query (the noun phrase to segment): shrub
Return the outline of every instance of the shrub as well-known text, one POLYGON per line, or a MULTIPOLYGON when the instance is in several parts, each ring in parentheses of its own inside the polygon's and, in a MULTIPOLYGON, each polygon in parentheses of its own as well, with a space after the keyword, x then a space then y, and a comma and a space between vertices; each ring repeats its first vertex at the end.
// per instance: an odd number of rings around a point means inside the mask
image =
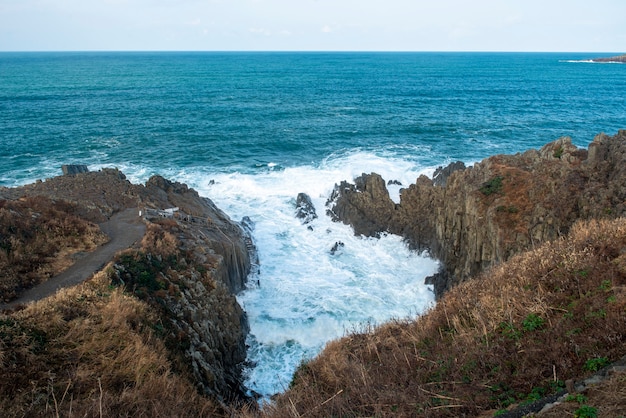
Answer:
POLYGON ((500 193, 502 189, 503 185, 503 181, 504 177, 500 176, 497 176, 482 184, 484 185, 478 190, 486 196, 489 196, 496 193, 500 193))
POLYGON ((600 358, 595 358, 589 359, 585 362, 584 367, 584 369, 593 372, 595 372, 601 369, 609 364, 609 362, 608 358, 604 357, 598 357, 600 358))

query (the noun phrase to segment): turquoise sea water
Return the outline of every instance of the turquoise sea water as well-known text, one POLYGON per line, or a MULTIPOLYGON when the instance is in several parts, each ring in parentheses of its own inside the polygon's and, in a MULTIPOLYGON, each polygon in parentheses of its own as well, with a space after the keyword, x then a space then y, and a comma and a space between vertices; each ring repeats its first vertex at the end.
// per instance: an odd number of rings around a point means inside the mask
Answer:
POLYGON ((578 145, 585 145, 599 132, 613 133, 626 125, 626 65, 577 62, 598 54, 441 53, 0 53, 0 185, 13 185, 56 174, 60 164, 78 162, 93 165, 115 165, 134 171, 175 173, 189 167, 226 172, 236 171, 253 172, 271 162, 283 167, 317 163, 334 154, 360 149, 384 155, 398 155, 424 165, 439 164, 451 159, 478 160, 494 153, 521 151, 569 134, 578 145))
MULTIPOLYGON (((335 183, 372 171, 406 186, 422 174, 430 174, 435 167, 458 159, 470 164, 495 153, 513 153, 539 147, 562 136, 570 135, 577 146, 585 146, 600 132, 611 134, 626 128, 626 64, 594 64, 585 61, 600 54, 433 53, 0 53, 0 186, 15 186, 60 174, 61 164, 87 164, 91 170, 111 166, 121 168, 133 182, 142 182, 155 173, 186 183, 213 200, 235 220, 249 215, 256 224, 254 237, 259 249, 261 272, 238 298, 250 317, 251 329, 246 385, 265 396, 284 390, 299 362, 318 353, 326 342, 362 325, 420 314, 433 303, 434 295, 423 279, 437 269, 437 261, 410 251, 398 237, 386 236, 376 240, 354 237, 349 227, 331 222, 324 214, 324 205, 335 183), (294 201, 299 192, 309 193, 320 216, 309 228, 294 218, 294 201), (338 253, 330 254, 330 249, 338 240, 345 244, 338 253)), ((392 197, 397 200, 400 187, 392 187, 392 197)))

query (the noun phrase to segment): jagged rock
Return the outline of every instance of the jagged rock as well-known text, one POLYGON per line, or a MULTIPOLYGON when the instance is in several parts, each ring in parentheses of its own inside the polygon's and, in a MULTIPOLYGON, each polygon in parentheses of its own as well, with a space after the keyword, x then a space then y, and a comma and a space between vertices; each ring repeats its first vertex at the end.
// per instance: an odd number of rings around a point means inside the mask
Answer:
POLYGON ((303 224, 307 224, 318 218, 315 208, 310 197, 305 193, 298 193, 296 201, 296 205, 295 216, 299 219, 301 219, 303 224))
POLYGON ((447 166, 445 168, 441 166, 436 169, 433 175, 433 185, 443 187, 446 183, 449 176, 454 172, 460 170, 464 170, 466 167, 464 163, 460 161, 455 162, 451 163, 447 166))
POLYGON ((354 186, 344 181, 335 187, 327 203, 329 216, 335 221, 339 220, 352 226, 356 235, 377 236, 386 229, 395 208, 395 203, 389 198, 389 193, 381 176, 375 173, 369 174, 363 173, 360 177, 356 178, 354 186))
POLYGON ((402 186, 402 183, 400 181, 396 180, 389 180, 387 183, 388 187, 390 185, 395 185, 402 186))
POLYGON ((442 186, 435 186, 433 181, 421 175, 415 183, 402 190, 400 204, 392 206, 386 193, 380 189, 381 179, 375 174, 361 176, 354 185, 344 182, 335 188, 330 201, 332 218, 352 225, 356 233, 373 236, 383 231, 401 235, 416 249, 429 251, 432 256, 440 260, 444 268, 433 279, 437 296, 455 284, 471 277, 488 267, 542 242, 554 239, 568 232, 573 223, 580 219, 624 216, 626 212, 626 129, 611 137, 599 134, 589 146, 589 150, 579 149, 572 145, 570 138, 561 138, 541 148, 514 155, 496 155, 463 170, 453 171, 442 186))
MULTIPOLYGON (((168 256, 162 256, 160 251, 169 250, 169 256, 175 255, 177 259, 175 264, 158 272, 158 278, 164 287, 155 306, 162 308, 160 322, 173 330, 173 356, 182 360, 184 368, 189 368, 200 392, 214 396, 218 399, 231 400, 244 397, 241 374, 246 355, 247 317, 234 296, 245 287, 246 279, 252 268, 251 259, 256 260, 256 249, 249 233, 254 223, 249 219, 243 219, 241 224, 234 222, 209 199, 202 197, 194 190, 181 183, 173 182, 158 176, 153 177, 144 185, 131 184, 120 170, 104 169, 97 172, 89 172, 76 176, 60 176, 17 188, 0 188, 0 199, 18 199, 23 196, 44 196, 77 204, 77 215, 98 223, 121 209, 146 207, 160 209, 178 207, 185 213, 206 221, 199 224, 174 218, 163 220, 163 224, 148 224, 148 232, 140 244, 143 249, 135 255, 164 264, 168 256)), ((129 293, 135 290, 129 271, 118 263, 115 267, 118 284, 128 286, 129 293)))
POLYGON ((335 242, 330 251, 330 255, 334 255, 343 248, 345 247, 345 245, 342 241, 339 241, 335 242))

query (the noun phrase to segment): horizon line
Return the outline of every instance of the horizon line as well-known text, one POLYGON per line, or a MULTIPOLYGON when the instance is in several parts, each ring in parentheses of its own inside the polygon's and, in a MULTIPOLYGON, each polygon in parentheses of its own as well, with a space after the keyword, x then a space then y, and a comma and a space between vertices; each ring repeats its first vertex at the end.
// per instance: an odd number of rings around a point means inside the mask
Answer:
POLYGON ((31 49, 26 50, 0 50, 0 53, 100 53, 112 52, 119 53, 175 53, 179 52, 198 53, 532 53, 548 53, 601 54, 611 54, 622 55, 626 52, 606 51, 566 51, 552 50, 548 51, 526 50, 356 50, 297 50, 299 49, 287 50, 278 49, 256 50, 234 49, 230 50, 226 49, 205 50, 197 49, 127 49, 53 49, 31 49))

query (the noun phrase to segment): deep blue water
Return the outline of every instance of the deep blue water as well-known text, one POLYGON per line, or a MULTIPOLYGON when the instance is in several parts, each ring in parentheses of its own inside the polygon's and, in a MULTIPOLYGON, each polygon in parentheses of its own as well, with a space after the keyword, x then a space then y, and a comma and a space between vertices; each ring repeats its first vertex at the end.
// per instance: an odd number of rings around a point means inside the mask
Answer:
MULTIPOLYGON (((379 239, 356 238, 349 227, 324 217, 324 205, 335 184, 371 170, 405 185, 453 159, 471 163, 497 153, 513 153, 539 147, 564 135, 571 136, 577 146, 585 146, 600 132, 613 134, 626 127, 626 65, 582 63, 590 54, 444 53, 0 53, 0 186, 14 186, 61 174, 61 164, 87 164, 92 171, 107 165, 121 168, 132 181, 144 181, 154 173, 188 184, 212 200, 235 220, 247 215, 257 224, 253 236, 258 247, 261 271, 238 297, 250 320, 248 361, 255 366, 246 370, 246 386, 266 397, 285 389, 299 362, 317 354, 326 342, 360 326, 419 314, 435 302, 432 290, 423 279, 437 270, 437 261, 410 251, 399 237, 385 236, 379 239), (294 201, 299 191, 309 194, 320 216, 308 228, 294 217, 294 201), (330 248, 339 241, 345 245, 333 255, 330 248)), ((389 187, 395 201, 400 187, 389 187)))
POLYGON ((115 165, 132 170, 159 171, 166 166, 174 174, 178 168, 203 167, 220 172, 249 171, 272 162, 284 167, 318 163, 330 155, 356 149, 403 156, 425 166, 452 160, 474 161, 495 153, 524 151, 569 134, 577 145, 586 146, 598 132, 613 133, 626 126, 626 65, 576 62, 599 54, 449 53, 93 53, 0 53, 0 185, 14 185, 57 174, 61 164, 115 165))

